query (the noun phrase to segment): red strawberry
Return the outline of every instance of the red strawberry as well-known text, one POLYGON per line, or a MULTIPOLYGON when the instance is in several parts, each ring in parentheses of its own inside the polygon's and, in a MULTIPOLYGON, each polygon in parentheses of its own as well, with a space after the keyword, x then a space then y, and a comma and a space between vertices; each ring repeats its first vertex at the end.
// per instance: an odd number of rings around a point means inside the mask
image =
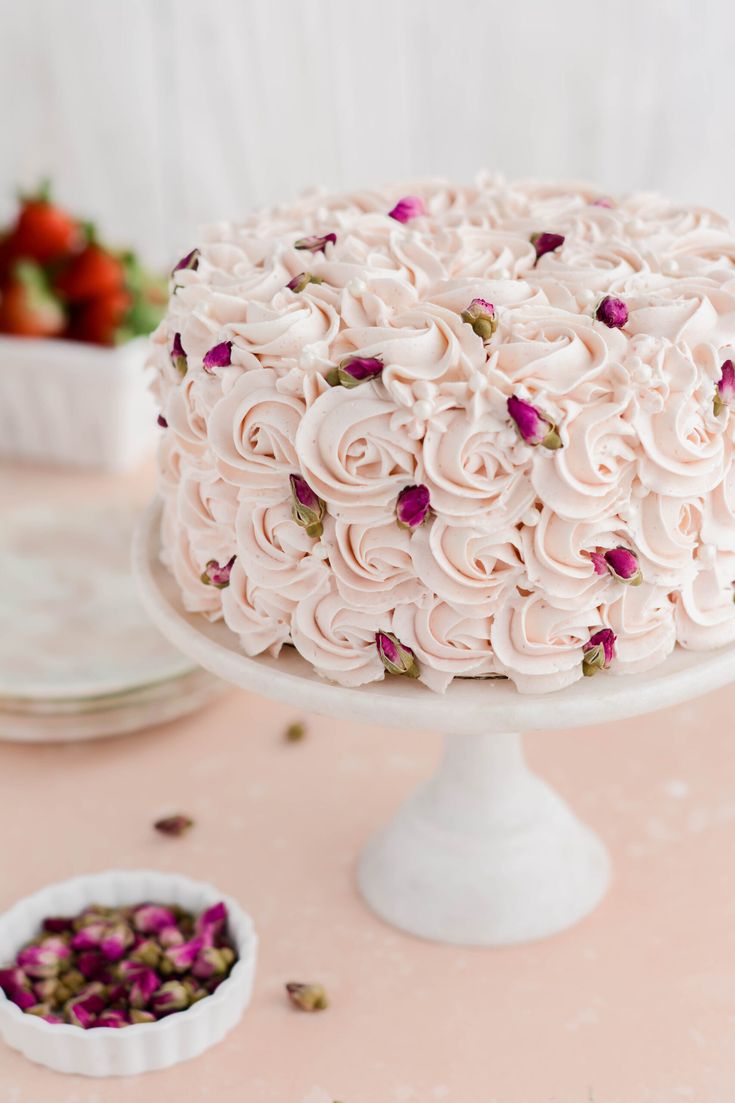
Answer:
POLYGON ((76 340, 105 345, 111 345, 115 343, 116 336, 130 308, 132 301, 131 296, 124 290, 118 289, 96 297, 81 304, 73 313, 72 320, 66 335, 76 340))
POLYGON ((46 264, 62 258, 70 254, 79 242, 79 229, 73 218, 50 202, 48 184, 42 186, 37 195, 24 200, 16 223, 7 240, 7 246, 13 258, 30 258, 42 264, 46 264))
POLYGON ((56 290, 69 302, 74 304, 118 291, 124 286, 125 274, 122 262, 116 257, 101 246, 92 241, 62 269, 55 281, 56 290))
POLYGON ((62 333, 66 320, 62 305, 49 289, 44 273, 38 265, 30 261, 20 261, 15 264, 10 278, 0 293, 0 332, 27 337, 49 337, 62 333))

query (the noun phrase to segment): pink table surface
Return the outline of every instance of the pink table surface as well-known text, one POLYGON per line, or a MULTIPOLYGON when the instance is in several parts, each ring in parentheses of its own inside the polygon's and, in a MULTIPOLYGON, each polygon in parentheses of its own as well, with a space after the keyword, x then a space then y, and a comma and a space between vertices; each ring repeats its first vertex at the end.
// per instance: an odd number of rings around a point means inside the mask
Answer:
MULTIPOLYGON (((191 1063, 133 1080, 89 1081, 48 1072, 0 1045, 0 1103, 333 1103, 733 1103, 735 1092, 735 767, 732 749, 732 691, 620 726, 530 736, 527 756, 605 839, 615 859, 615 881, 604 904, 580 926, 543 943, 502 950, 474 950, 427 944, 392 930, 370 914, 354 889, 354 858, 363 842, 412 788, 433 769, 440 747, 436 736, 308 717, 308 737, 300 744, 285 744, 282 731, 301 712, 234 691, 199 715, 134 736, 84 745, 0 746, 0 909, 47 882, 112 866, 172 869, 214 882, 251 911, 261 936, 261 951, 253 1002, 240 1025, 220 1046, 191 1063), (290 1009, 282 985, 292 979, 321 980, 333 1000, 327 1012, 310 1016, 290 1009), (155 817, 176 808, 192 813, 198 825, 185 840, 160 839, 150 828, 155 817)), ((0 506, 45 495, 71 501, 114 493, 147 497, 151 472, 117 481, 14 471, 0 467, 0 506)))

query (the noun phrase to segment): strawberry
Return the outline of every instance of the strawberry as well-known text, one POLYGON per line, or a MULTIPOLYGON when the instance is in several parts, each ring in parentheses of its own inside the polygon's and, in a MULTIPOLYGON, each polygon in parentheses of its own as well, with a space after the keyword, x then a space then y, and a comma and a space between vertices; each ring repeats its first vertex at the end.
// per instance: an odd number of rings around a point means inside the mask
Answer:
POLYGON ((118 332, 130 308, 132 300, 128 292, 123 289, 110 291, 80 304, 74 311, 66 335, 76 340, 105 345, 115 345, 118 332))
POLYGON ((61 333, 64 328, 66 319, 62 305, 50 290, 42 269, 32 261, 19 261, 13 266, 11 276, 0 295, 0 332, 27 337, 50 337, 61 333))
POLYGON ((74 219, 51 202, 47 182, 36 195, 24 200, 16 223, 7 240, 7 247, 14 258, 28 258, 44 264, 58 260, 70 254, 79 243, 79 229, 74 219))
POLYGON ((125 272, 121 260, 92 240, 79 254, 72 258, 55 279, 56 290, 70 303, 76 304, 87 300, 119 291, 125 283, 125 272))

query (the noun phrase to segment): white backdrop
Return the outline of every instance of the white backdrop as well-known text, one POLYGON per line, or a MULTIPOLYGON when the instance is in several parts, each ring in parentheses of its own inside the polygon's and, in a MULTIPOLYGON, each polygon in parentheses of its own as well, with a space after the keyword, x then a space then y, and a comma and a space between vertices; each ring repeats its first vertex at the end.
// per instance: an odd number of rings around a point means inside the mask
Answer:
POLYGON ((502 170, 506 175, 581 176, 598 180, 609 190, 647 187, 735 213, 735 6, 731 0, 312 0, 0 0, 0 214, 7 213, 14 188, 50 173, 59 197, 79 212, 94 216, 113 240, 134 243, 148 258, 164 262, 187 247, 197 222, 235 215, 258 203, 285 198, 313 183, 348 187, 430 172, 469 179, 480 166, 502 170))

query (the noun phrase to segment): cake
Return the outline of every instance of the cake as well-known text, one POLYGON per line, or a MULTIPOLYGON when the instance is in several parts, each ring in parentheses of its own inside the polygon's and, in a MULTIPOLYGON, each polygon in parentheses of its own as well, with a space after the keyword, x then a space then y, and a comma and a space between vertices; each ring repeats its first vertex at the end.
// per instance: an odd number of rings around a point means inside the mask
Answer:
POLYGON ((593 673, 605 677, 646 671, 662 663, 675 647, 709 650, 735 641, 735 417, 735 236, 726 219, 704 208, 677 205, 647 192, 614 199, 585 184, 505 183, 487 175, 466 188, 435 180, 339 196, 319 192, 206 230, 174 270, 168 314, 154 335, 151 355, 162 430, 159 458, 163 562, 176 578, 186 610, 226 624, 247 656, 275 655, 292 645, 319 676, 349 687, 403 675, 442 693, 454 678, 508 678, 525 694, 557 690, 593 673))

